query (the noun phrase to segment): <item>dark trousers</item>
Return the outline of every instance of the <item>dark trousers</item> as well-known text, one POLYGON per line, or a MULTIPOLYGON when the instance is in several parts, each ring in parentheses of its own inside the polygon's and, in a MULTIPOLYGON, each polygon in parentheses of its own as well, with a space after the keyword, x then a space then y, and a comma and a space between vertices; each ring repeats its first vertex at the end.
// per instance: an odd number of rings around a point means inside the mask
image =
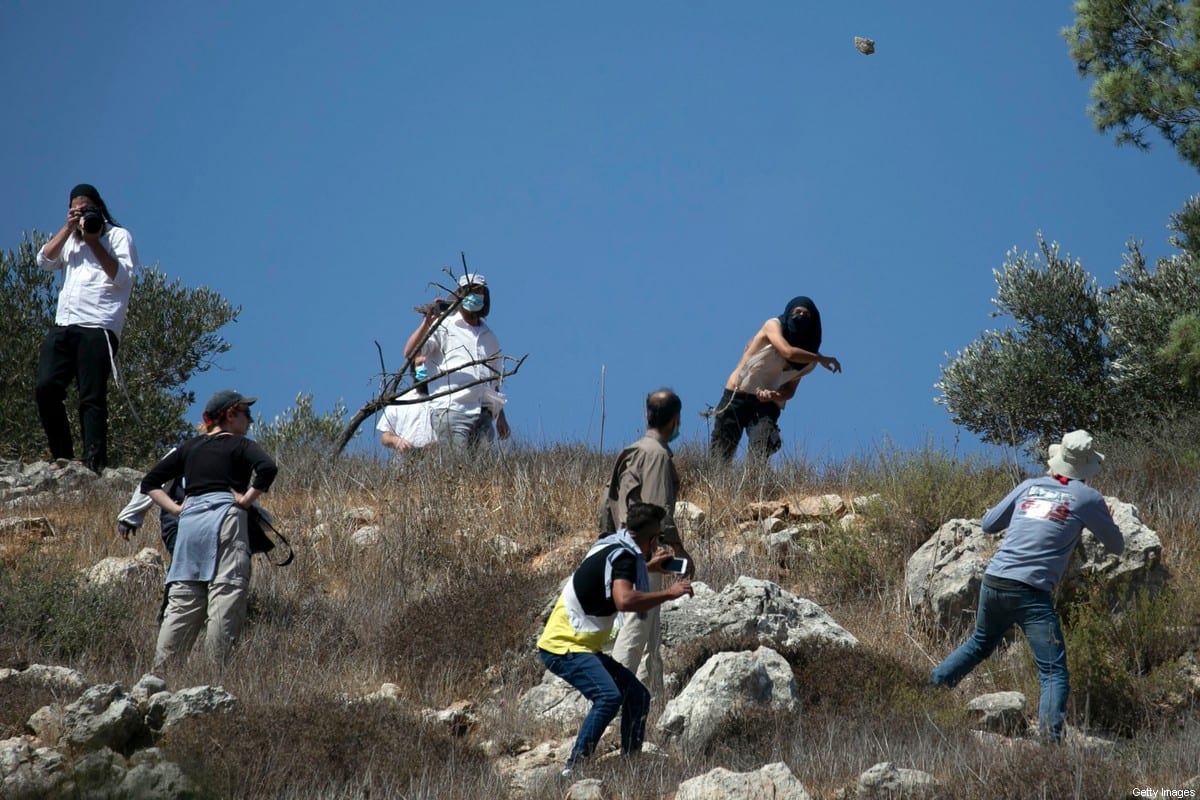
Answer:
POLYGON ((64 404, 67 388, 72 381, 77 381, 84 464, 98 473, 107 465, 107 388, 111 367, 109 345, 115 355, 118 339, 106 329, 71 326, 56 326, 47 333, 40 351, 35 397, 40 417, 53 459, 70 459, 75 457, 70 427, 64 404))
POLYGON ((782 442, 777 422, 782 410, 776 403, 760 401, 754 394, 733 391, 725 389, 713 418, 713 426, 710 442, 710 454, 726 461, 732 461, 744 430, 748 437, 748 459, 765 462, 782 447, 782 442))

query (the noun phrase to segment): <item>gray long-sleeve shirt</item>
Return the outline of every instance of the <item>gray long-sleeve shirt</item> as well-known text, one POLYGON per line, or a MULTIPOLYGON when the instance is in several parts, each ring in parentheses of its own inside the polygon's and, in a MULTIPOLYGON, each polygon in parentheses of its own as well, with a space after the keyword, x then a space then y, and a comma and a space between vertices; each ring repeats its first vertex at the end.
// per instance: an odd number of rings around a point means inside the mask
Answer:
POLYGON ((986 574, 1017 581, 1051 592, 1065 573, 1083 528, 1091 530, 1109 552, 1120 554, 1124 549, 1124 540, 1108 509, 1103 496, 1096 490, 1077 480, 1071 480, 1065 485, 1050 475, 1024 481, 984 515, 981 526, 986 533, 998 533, 1007 527, 1007 533, 1000 548, 987 567, 986 574))

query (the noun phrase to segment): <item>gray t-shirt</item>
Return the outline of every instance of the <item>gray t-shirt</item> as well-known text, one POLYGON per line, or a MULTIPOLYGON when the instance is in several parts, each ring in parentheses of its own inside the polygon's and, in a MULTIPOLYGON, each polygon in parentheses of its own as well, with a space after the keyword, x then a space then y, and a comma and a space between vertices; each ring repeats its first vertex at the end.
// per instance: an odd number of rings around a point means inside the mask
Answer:
POLYGON ((1110 552, 1120 554, 1124 548, 1123 538, 1099 492, 1080 481, 1070 480, 1065 485, 1051 475, 1024 481, 984 515, 982 525, 984 532, 997 533, 1008 528, 1003 542, 986 569, 986 575, 1018 581, 1041 590, 1052 591, 1065 573, 1083 528, 1091 530, 1110 552))

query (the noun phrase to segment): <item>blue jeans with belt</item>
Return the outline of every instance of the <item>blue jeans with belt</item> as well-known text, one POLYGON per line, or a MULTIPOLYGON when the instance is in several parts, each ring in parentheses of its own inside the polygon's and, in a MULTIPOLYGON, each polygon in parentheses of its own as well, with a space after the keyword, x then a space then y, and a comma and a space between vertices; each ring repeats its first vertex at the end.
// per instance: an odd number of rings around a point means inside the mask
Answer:
POLYGON ((583 722, 567 762, 567 768, 573 767, 578 760, 590 756, 604 731, 617 714, 621 713, 620 735, 621 751, 627 753, 641 751, 650 700, 649 692, 633 673, 604 653, 580 652, 557 655, 539 648, 539 654, 547 669, 573 686, 592 702, 592 707, 583 722))
POLYGON ((1028 643, 1038 670, 1040 683, 1039 732, 1057 741, 1062 739, 1069 688, 1066 652, 1060 623, 1049 592, 1027 586, 1023 588, 999 588, 989 584, 986 577, 980 591, 974 634, 931 672, 931 682, 935 685, 953 687, 990 655, 1013 624, 1020 627, 1028 643))

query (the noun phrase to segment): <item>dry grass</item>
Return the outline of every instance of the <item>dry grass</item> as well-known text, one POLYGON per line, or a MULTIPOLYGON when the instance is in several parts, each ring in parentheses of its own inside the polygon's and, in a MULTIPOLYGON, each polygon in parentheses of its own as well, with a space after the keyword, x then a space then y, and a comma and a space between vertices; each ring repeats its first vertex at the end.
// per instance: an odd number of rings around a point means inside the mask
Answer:
MULTIPOLYGON (((541 679, 532 644, 546 606, 592 538, 598 497, 611 459, 579 446, 483 455, 477 462, 435 455, 394 470, 370 460, 289 457, 267 502, 298 551, 295 564, 281 570, 256 561, 249 630, 231 663, 219 674, 198 655, 166 677, 172 687, 219 682, 240 699, 238 711, 174 730, 159 743, 216 797, 505 797, 506 783, 482 748, 484 739, 503 752, 573 734, 510 713, 521 693, 541 679), (484 720, 478 734, 459 740, 419 718, 421 708, 441 708, 456 700, 474 700, 484 720), (348 509, 372 509, 381 543, 365 551, 352 545, 348 509), (348 703, 387 682, 399 686, 399 703, 348 703)), ((783 653, 794 666, 805 702, 799 714, 750 713, 734 722, 708 751, 598 763, 590 771, 630 798, 663 798, 685 779, 717 766, 748 770, 783 759, 817 798, 830 796, 880 760, 933 773, 957 798, 1121 797, 1139 785, 1180 786, 1198 771, 1200 745, 1193 701, 1169 675, 1174 652, 1163 637, 1194 643, 1200 592, 1196 590, 1196 470, 1183 467, 1158 481, 1115 471, 1100 488, 1141 505, 1146 522, 1159 531, 1177 589, 1140 615, 1094 630, 1080 621, 1076 630, 1099 638, 1071 643, 1081 653, 1110 648, 1119 654, 1073 702, 1072 724, 1099 724, 1090 704, 1101 690, 1115 692, 1128 705, 1108 709, 1107 727, 1122 734, 1112 750, 982 745, 969 730, 964 701, 981 692, 1017 688, 1036 701, 1038 679, 1022 642, 997 654, 951 693, 925 687, 930 661, 946 655, 958 639, 914 629, 903 601, 903 562, 944 517, 976 515, 1012 484, 1012 476, 992 465, 961 461, 929 449, 831 465, 787 463, 759 472, 721 466, 692 451, 679 454, 683 497, 707 510, 707 525, 687 538, 702 579, 716 589, 744 574, 770 579, 821 604, 863 643, 857 651, 805 648, 783 653), (748 502, 826 492, 883 495, 858 528, 826 534, 812 554, 781 563, 767 556, 753 536, 738 533, 737 519, 748 502)), ((50 662, 78 668, 92 681, 131 683, 150 668, 160 587, 151 586, 97 594, 78 583, 76 571, 110 555, 129 555, 157 540, 154 522, 131 544, 116 538, 112 519, 126 498, 96 494, 79 502, 29 510, 49 516, 58 533, 29 558, 6 564, 0 578, 0 667, 50 662)), ((0 737, 14 733, 47 695, 7 690, 0 694, 0 737)), ((689 675, 712 653, 751 644, 709 639, 679 649, 669 666, 689 675)), ((547 784, 535 797, 561 797, 562 787, 547 784)))

